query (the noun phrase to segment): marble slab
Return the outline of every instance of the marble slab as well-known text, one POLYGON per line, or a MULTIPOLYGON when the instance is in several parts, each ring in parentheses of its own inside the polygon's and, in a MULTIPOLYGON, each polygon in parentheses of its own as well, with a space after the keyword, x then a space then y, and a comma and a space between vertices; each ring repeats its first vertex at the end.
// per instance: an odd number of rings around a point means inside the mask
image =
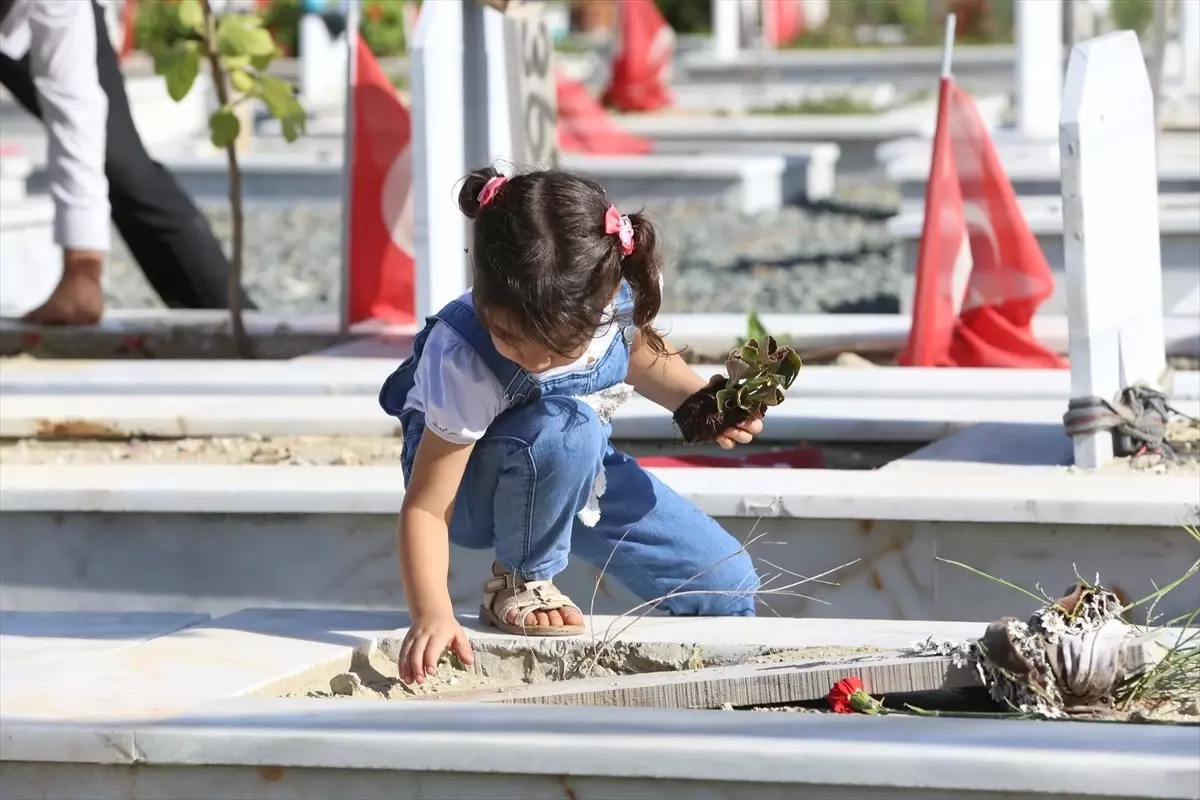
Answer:
MULTIPOLYGON (((407 615, 343 611, 315 611, 292 609, 250 609, 196 623, 176 633, 166 629, 135 646, 102 653, 22 684, 20 691, 5 693, 2 716, 80 721, 122 717, 132 719, 163 718, 210 700, 275 691, 265 688, 315 668, 346 669, 353 652, 365 652, 381 640, 402 641, 408 624, 407 615)), ((980 626, 966 623, 932 623, 738 618, 618 620, 608 616, 589 617, 589 637, 607 641, 675 643, 730 650, 770 647, 784 649, 866 646, 899 651, 930 635, 960 639, 981 635, 980 626)), ((514 648, 552 648, 556 641, 508 635, 481 627, 473 616, 461 617, 474 642, 514 648)), ((4 654, 2 665, 28 674, 44 652, 61 646, 52 638, 43 646, 4 654)), ((70 628, 84 621, 81 614, 47 614, 37 621, 22 611, 8 615, 24 622, 25 629, 70 628)), ((109 629, 125 629, 124 636, 137 636, 138 620, 131 618, 128 626, 111 619, 109 629)))
MULTIPOLYGON (((399 714, 391 703, 245 696, 266 681, 370 647, 375 636, 402 634, 403 618, 395 615, 246 610, 78 666, 68 681, 49 677, 0 708, 0 770, 7 796, 97 797, 174 798, 206 795, 317 798, 323 786, 367 798, 530 796, 509 791, 532 788, 553 797, 545 777, 580 797, 644 796, 652 788, 660 797, 740 797, 748 790, 767 799, 853 796, 928 797, 930 791, 980 798, 1002 791, 1020 796, 1195 797, 1194 731, 1173 726, 1055 725, 1039 722, 668 710, 534 707, 451 703, 412 703, 399 714), (531 750, 553 756, 543 760, 525 758, 531 750)), ((955 637, 975 635, 980 626, 842 621, 838 620, 655 620, 640 633, 657 641, 737 643, 789 648, 921 640, 930 634, 955 637)), ((508 637, 513 646, 545 646, 508 637)))
POLYGON ((71 613, 24 611, 0 611, 0 695, 7 695, 31 680, 43 680, 52 675, 79 670, 81 666, 106 655, 137 645, 142 642, 205 622, 210 618, 207 614, 160 612, 83 612, 71 613))
MULTIPOLYGON (((0 395, 177 395, 181 396, 234 395, 290 396, 295 395, 353 395, 375 398, 384 380, 403 358, 397 344, 381 337, 365 337, 327 352, 285 361, 199 360, 158 359, 113 361, 14 359, 0 366, 0 395)), ((1067 370, 1005 370, 962 368, 950 370, 937 368, 805 366, 788 393, 789 397, 977 399, 996 400, 1066 400, 1071 394, 1067 370)), ((1171 396, 1178 400, 1200 399, 1200 371, 1176 371, 1171 396)), ((704 378, 724 370, 721 364, 699 364, 693 369, 704 378)))
MULTIPOLYGON (((137 358, 144 351, 159 360, 163 358, 235 358, 227 333, 227 315, 218 311, 139 309, 113 309, 98 326, 65 329, 27 325, 0 317, 0 353, 32 353, 39 358, 137 358)), ((859 315, 843 314, 763 314, 764 325, 804 353, 821 352, 832 355, 845 351, 896 352, 904 346, 912 321, 904 314, 859 315)), ((245 322, 265 358, 291 358, 337 347, 346 342, 333 315, 282 316, 248 311, 245 322)), ((675 346, 716 353, 732 347, 746 329, 745 316, 738 314, 663 314, 656 320, 675 346)), ((1182 312, 1165 320, 1168 355, 1200 357, 1200 317, 1182 312)), ((387 349, 374 354, 399 360, 405 357, 414 329, 411 325, 390 326, 375 321, 353 326, 350 338, 380 336, 387 349)), ((1067 323, 1064 315, 1047 312, 1034 318, 1033 332, 1044 345, 1063 354, 1067 348, 1067 323)), ((16 361, 9 360, 0 373, 14 372, 16 361)))
MULTIPOLYGON (((382 411, 374 397, 330 395, 296 396, 15 395, 6 398, 0 410, 0 438, 107 438, 162 437, 166 438, 261 435, 351 436, 401 436, 400 422, 382 411)), ((797 399, 769 411, 760 442, 815 441, 932 442, 969 426, 986 422, 1045 424, 1061 422, 1066 400, 1011 400, 892 398, 856 399, 812 397, 797 399)), ((667 410, 637 395, 620 408, 612 419, 612 436, 619 440, 678 440, 678 431, 667 410)), ((1200 414, 1200 400, 1176 401, 1183 413, 1200 414)))
MULTIPOLYGON (((950 477, 938 468, 920 469, 914 464, 911 469, 870 471, 680 468, 650 470, 678 492, 713 517, 939 521, 1170 527, 1200 523, 1200 490, 1192 474, 1153 475, 1110 470, 1074 472, 1051 466, 996 473, 977 471, 950 477)), ((73 513, 340 514, 395 514, 404 494, 401 467, 332 467, 182 465, 167 467, 137 465, 0 466, 0 506, 4 513, 27 512, 73 513)))

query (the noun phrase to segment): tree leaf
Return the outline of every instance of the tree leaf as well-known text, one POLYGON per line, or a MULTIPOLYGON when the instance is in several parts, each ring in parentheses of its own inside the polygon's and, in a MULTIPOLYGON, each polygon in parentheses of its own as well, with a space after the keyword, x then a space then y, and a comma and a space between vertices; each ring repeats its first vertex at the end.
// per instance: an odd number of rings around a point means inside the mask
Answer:
POLYGON ((200 0, 180 0, 176 5, 176 17, 180 28, 187 32, 201 33, 204 26, 204 14, 200 0))
POLYGON ((281 121, 283 137, 289 143, 294 142, 305 130, 305 123, 303 119, 297 120, 286 118, 281 121))
POLYGON ((268 54, 260 55, 250 55, 250 63, 253 68, 260 72, 267 70, 274 59, 278 54, 277 50, 268 54))
POLYGON ((169 96, 176 102, 183 100, 189 92, 199 74, 200 64, 200 56, 197 42, 177 42, 165 53, 161 62, 156 61, 156 71, 160 62, 164 66, 161 73, 164 77, 169 96))
POLYGON ((225 69, 230 71, 239 69, 243 70, 252 65, 252 58, 248 55, 239 55, 235 56, 222 56, 220 60, 225 69))
POLYGON ((269 32, 261 27, 261 23, 256 16, 243 14, 228 14, 222 17, 218 25, 217 38, 217 52, 223 56, 235 56, 266 57, 273 56, 276 51, 275 43, 269 32))
POLYGON ((240 132, 240 121, 230 108, 221 108, 210 116, 210 124, 211 140, 214 146, 220 148, 227 148, 235 142, 240 132))
POLYGON ((233 69, 229 74, 231 85, 235 90, 244 94, 250 94, 255 92, 257 85, 255 78, 243 69, 233 69))
POLYGON ((258 92, 272 116, 281 121, 285 138, 289 142, 293 141, 304 131, 306 116, 304 109, 296 98, 293 85, 287 81, 268 75, 262 75, 259 80, 258 92))

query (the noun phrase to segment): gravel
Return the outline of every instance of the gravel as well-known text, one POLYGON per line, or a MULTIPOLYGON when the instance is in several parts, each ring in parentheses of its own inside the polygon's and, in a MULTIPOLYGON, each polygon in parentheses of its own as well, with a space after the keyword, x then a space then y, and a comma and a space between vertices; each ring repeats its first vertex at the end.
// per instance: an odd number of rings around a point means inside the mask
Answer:
MULTIPOLYGON (((901 269, 879 209, 894 201, 894 194, 885 187, 847 187, 844 201, 819 208, 786 207, 776 213, 746 216, 706 204, 688 203, 657 204, 646 207, 662 231, 669 268, 663 310, 673 312, 746 312, 752 308, 765 312, 810 313, 823 312, 892 313, 898 310, 901 269)), ((246 286, 262 310, 299 313, 332 312, 337 308, 341 256, 340 204, 304 202, 289 206, 254 205, 247 212, 246 286)), ((154 308, 162 305, 117 235, 105 279, 110 308, 154 308)), ((228 246, 230 225, 227 205, 202 205, 217 234, 228 246)))

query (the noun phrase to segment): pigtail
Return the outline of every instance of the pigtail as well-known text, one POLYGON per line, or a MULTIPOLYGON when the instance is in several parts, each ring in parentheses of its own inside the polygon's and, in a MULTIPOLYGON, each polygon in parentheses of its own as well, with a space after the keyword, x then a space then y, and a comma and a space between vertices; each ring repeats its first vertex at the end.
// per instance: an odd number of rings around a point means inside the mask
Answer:
POLYGON ((628 215, 634 232, 634 251, 621 260, 622 277, 630 284, 635 298, 633 314, 633 322, 641 334, 643 343, 658 355, 667 355, 667 346, 662 336, 653 326, 662 304, 662 261, 657 230, 648 216, 639 213, 628 215))
POLYGON ((469 219, 474 220, 479 213, 481 206, 480 195, 489 180, 503 176, 495 167, 488 166, 484 168, 473 171, 463 179, 458 198, 458 205, 462 213, 469 219))

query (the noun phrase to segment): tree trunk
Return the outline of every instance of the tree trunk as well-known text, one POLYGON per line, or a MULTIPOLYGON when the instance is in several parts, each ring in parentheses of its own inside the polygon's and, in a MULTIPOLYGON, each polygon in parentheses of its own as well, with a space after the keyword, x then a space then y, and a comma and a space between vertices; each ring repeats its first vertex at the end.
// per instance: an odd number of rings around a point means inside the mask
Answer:
MULTIPOLYGON (((236 350, 242 359, 253 358, 253 349, 245 328, 243 319, 241 281, 244 248, 244 224, 242 180, 237 154, 237 138, 225 148, 229 173, 228 178, 229 196, 231 212, 232 238, 227 288, 231 330, 236 350)), ((229 91, 227 81, 215 48, 217 33, 216 21, 209 0, 201 0, 205 21, 205 48, 219 102, 223 108, 229 106, 229 91)))

